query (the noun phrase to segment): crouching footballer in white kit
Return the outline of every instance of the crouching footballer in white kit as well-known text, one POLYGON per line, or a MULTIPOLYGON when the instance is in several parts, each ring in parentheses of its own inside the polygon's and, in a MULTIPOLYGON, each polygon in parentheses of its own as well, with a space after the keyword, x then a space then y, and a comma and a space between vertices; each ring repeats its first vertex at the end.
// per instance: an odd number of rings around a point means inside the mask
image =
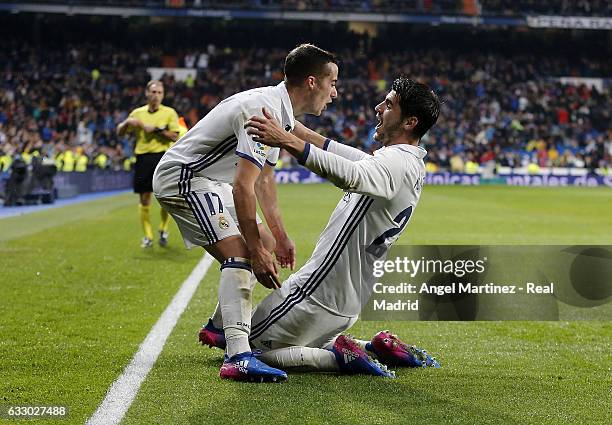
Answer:
MULTIPOLYGON (((384 366, 439 367, 438 362, 423 351, 404 343, 388 331, 379 332, 371 341, 358 341, 341 334, 354 324, 373 291, 373 262, 385 258, 389 246, 397 240, 409 221, 418 203, 425 175, 424 157, 427 151, 417 145, 420 139, 438 119, 440 105, 438 98, 429 87, 405 78, 397 78, 386 98, 375 108, 378 120, 375 137, 384 146, 371 155, 354 148, 326 139, 297 123, 293 135, 285 133, 265 110, 264 117, 252 117, 247 124, 254 139, 272 146, 283 147, 308 168, 346 191, 320 237, 310 259, 278 289, 267 296, 255 309, 252 319, 251 344, 262 351, 261 358, 269 364, 284 368, 296 367, 313 370, 371 374, 391 377, 395 375, 384 366)), ((223 347, 223 343, 215 329, 213 317, 200 333, 201 343, 223 347)))

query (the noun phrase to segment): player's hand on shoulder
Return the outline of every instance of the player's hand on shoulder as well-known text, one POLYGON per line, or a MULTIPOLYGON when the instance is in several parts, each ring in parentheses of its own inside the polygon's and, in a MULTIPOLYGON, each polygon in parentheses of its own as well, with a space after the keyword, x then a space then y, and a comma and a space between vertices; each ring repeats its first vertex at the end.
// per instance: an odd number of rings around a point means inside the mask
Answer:
POLYGON ((294 270, 296 261, 296 250, 294 242, 286 235, 284 237, 278 238, 276 240, 275 256, 279 263, 282 268, 286 268, 288 267, 292 270, 294 270))
POLYGON ((272 255, 262 246, 250 252, 252 270, 259 282, 267 288, 272 289, 280 288, 281 284, 278 276, 278 272, 275 261, 272 255))
POLYGON ((276 119, 263 106, 262 111, 262 116, 251 116, 244 126, 250 136, 252 136, 254 141, 263 143, 269 146, 276 147, 282 147, 287 138, 288 133, 284 130, 276 119))

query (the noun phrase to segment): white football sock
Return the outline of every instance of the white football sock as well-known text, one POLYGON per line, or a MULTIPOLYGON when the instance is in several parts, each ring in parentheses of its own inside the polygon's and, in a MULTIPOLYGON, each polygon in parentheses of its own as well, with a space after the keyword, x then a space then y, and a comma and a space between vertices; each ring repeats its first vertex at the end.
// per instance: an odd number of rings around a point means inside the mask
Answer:
POLYGON ((226 352, 229 357, 239 353, 251 351, 248 338, 250 333, 252 304, 250 280, 251 274, 250 265, 247 259, 233 257, 228 259, 221 265, 221 274, 219 290, 219 301, 226 341, 227 345, 226 352))
POLYGON ((324 349, 296 346, 282 348, 268 351, 261 354, 259 358, 267 364, 281 369, 294 368, 298 368, 305 371, 334 372, 339 371, 339 367, 333 352, 324 349))
POLYGON ((357 344, 363 351, 368 352, 368 351, 366 348, 366 344, 370 343, 370 341, 355 339, 354 340, 357 344))
MULTIPOLYGON (((359 347, 365 352, 369 355, 375 357, 375 353, 366 349, 366 344, 370 343, 372 341, 356 339, 354 337, 354 340, 359 347)), ((335 342, 336 338, 334 338, 331 343, 326 346, 325 348, 330 350, 333 346, 335 342)))
MULTIPOLYGON (((221 304, 217 303, 213 314, 210 318, 211 318, 214 327, 218 329, 223 329, 223 320, 220 305, 221 304)), ((254 287, 257 282, 257 279, 255 275, 251 273, 250 280, 249 282, 251 291, 251 293, 254 287)))

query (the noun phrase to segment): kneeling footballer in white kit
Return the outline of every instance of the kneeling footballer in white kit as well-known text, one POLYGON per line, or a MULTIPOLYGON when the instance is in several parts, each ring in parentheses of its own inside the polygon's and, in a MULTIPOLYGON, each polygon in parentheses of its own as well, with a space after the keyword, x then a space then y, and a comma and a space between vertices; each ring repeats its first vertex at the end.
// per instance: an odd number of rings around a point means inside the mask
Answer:
POLYGON ((319 115, 337 94, 335 86, 338 74, 336 59, 332 54, 312 45, 306 44, 297 47, 288 54, 285 63, 285 80, 276 86, 259 88, 236 94, 223 101, 198 122, 191 130, 167 151, 156 168, 153 181, 154 193, 160 203, 176 221, 187 247, 201 246, 221 263, 218 313, 227 343, 226 357, 219 374, 223 379, 275 382, 287 380, 287 373, 266 365, 252 354, 248 339, 251 325, 251 295, 254 282, 253 275, 265 286, 272 289, 280 286, 275 262, 269 251, 274 251, 282 267, 295 263, 295 247, 286 234, 277 203, 273 168, 278 158, 279 149, 270 147, 253 140, 246 132, 245 123, 251 115, 266 107, 282 123, 283 131, 290 131, 294 126, 294 117, 305 113, 319 115), (269 235, 256 214, 257 199, 273 236, 269 235))
MULTIPOLYGON (((386 98, 375 108, 378 120, 375 137, 384 146, 371 155, 354 148, 326 139, 297 123, 293 135, 283 132, 276 121, 264 110, 264 117, 252 117, 247 124, 254 139, 274 147, 282 147, 297 158, 301 164, 346 191, 320 237, 310 259, 278 289, 267 296, 255 309, 252 319, 251 344, 263 352, 260 357, 269 364, 284 368, 297 367, 315 370, 393 376, 391 372, 367 355, 373 356, 388 366, 439 366, 438 362, 423 351, 403 343, 394 335, 386 331, 379 332, 371 341, 359 341, 340 334, 352 326, 372 294, 374 261, 384 259, 388 249, 398 238, 410 219, 419 200, 425 175, 424 157, 427 151, 418 146, 420 139, 438 119, 440 105, 438 98, 429 87, 405 78, 397 78, 386 98)), ((215 333, 215 316, 199 333, 203 344, 223 346, 223 341, 215 333)))

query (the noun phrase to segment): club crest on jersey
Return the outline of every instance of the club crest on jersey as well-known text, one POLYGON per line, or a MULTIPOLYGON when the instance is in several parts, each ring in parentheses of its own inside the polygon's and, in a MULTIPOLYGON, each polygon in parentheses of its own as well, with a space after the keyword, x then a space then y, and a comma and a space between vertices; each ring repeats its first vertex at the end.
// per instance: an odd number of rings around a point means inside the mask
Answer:
POLYGON ((229 227, 229 223, 225 217, 223 216, 219 216, 218 221, 219 227, 222 229, 228 229, 229 227))

